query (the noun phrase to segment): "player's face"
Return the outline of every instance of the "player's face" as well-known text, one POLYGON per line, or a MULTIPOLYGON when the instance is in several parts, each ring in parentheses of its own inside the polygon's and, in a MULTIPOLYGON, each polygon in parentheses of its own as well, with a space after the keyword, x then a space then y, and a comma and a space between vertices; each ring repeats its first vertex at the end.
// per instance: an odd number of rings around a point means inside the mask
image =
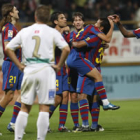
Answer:
POLYGON ((17 20, 18 18, 19 20, 19 15, 18 14, 19 12, 15 6, 13 9, 13 12, 11 12, 11 16, 17 20))
POLYGON ((102 21, 100 19, 98 20, 97 20, 96 24, 95 22, 95 27, 100 28, 100 25, 102 21))
POLYGON ((58 17, 58 26, 62 28, 67 26, 67 20, 64 14, 60 14, 58 17))
POLYGON ((81 17, 78 16, 74 18, 73 25, 77 30, 81 30, 83 28, 84 24, 84 22, 81 18, 81 17))

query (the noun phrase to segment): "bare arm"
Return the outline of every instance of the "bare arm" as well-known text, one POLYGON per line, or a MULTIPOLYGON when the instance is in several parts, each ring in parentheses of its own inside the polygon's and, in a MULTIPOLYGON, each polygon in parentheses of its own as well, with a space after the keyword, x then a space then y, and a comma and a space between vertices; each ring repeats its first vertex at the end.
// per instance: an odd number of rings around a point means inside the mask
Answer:
POLYGON ((14 52, 14 51, 7 47, 6 47, 5 51, 6 53, 15 64, 22 72, 24 69, 25 65, 21 64, 19 60, 17 58, 14 52))
POLYGON ((119 16, 115 14, 116 15, 111 15, 115 18, 113 20, 117 25, 119 29, 123 35, 123 36, 128 38, 131 37, 136 37, 133 33, 132 31, 128 31, 121 23, 120 21, 120 17, 119 16))
POLYGON ((100 38, 104 41, 108 43, 111 41, 112 36, 114 27, 114 23, 113 23, 112 19, 108 18, 109 21, 111 26, 109 31, 106 35, 102 33, 99 33, 98 36, 100 38))
POLYGON ((53 65, 52 67, 58 72, 64 64, 67 57, 70 51, 70 50, 69 46, 67 46, 63 48, 62 51, 60 59, 57 65, 53 65))
POLYGON ((83 41, 73 42, 72 41, 72 46, 77 48, 81 48, 85 46, 87 46, 86 42, 82 40, 83 41))

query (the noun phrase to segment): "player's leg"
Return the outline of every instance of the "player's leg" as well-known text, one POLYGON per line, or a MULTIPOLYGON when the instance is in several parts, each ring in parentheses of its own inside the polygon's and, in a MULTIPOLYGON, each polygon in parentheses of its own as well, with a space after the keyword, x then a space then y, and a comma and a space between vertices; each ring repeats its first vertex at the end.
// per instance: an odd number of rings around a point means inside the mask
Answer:
POLYGON ((91 108, 91 110, 90 111, 92 119, 91 131, 104 131, 104 128, 100 125, 98 123, 99 116, 100 110, 100 105, 98 101, 97 96, 98 96, 96 91, 95 89, 92 97, 91 108))
POLYGON ((8 61, 4 61, 2 65, 3 79, 3 81, 2 90, 5 91, 5 95, 2 99, 0 103, 0 117, 2 116, 3 112, 4 112, 6 107, 13 98, 14 96, 15 86, 16 88, 15 80, 15 76, 12 75, 15 74, 14 68, 14 64, 12 62, 8 61))
POLYGON ((66 121, 68 112, 68 106, 69 92, 67 91, 63 91, 62 96, 62 103, 60 105, 59 110, 60 114, 59 121, 59 126, 58 130, 61 132, 68 132, 69 131, 65 126, 66 121))
POLYGON ((7 127, 7 128, 10 132, 14 132, 15 128, 15 125, 16 119, 21 108, 21 89, 20 91, 21 87, 21 83, 23 78, 23 72, 21 72, 15 65, 15 70, 16 76, 15 74, 16 83, 15 81, 16 85, 17 93, 17 98, 15 102, 13 110, 13 114, 10 122, 7 127))
POLYGON ((58 130, 62 132, 69 132, 69 131, 65 126, 66 121, 68 112, 68 107, 69 93, 68 79, 68 75, 66 74, 67 75, 63 75, 62 78, 62 84, 61 82, 62 86, 62 104, 61 102, 59 110, 60 114, 59 122, 59 126, 58 130))
POLYGON ((19 112, 21 108, 21 90, 19 90, 17 91, 18 95, 17 100, 15 102, 13 109, 13 113, 10 123, 8 124, 7 128, 10 132, 14 132, 15 128, 15 123, 19 112))
POLYGON ((49 105, 45 105, 41 104, 39 106, 39 113, 37 123, 37 139, 40 140, 45 140, 45 136, 46 137, 49 125, 49 110, 50 106, 49 105))
POLYGON ((71 114, 74 124, 73 131, 74 131, 78 130, 79 126, 79 117, 78 119, 79 115, 79 111, 78 98, 78 93, 76 93, 77 83, 78 75, 77 71, 73 70, 74 69, 69 69, 69 74, 68 72, 69 76, 69 83, 68 81, 69 85, 70 97, 71 98, 70 107, 71 114))
POLYGON ((78 99, 78 94, 76 92, 72 92, 71 94, 70 92, 71 100, 70 107, 72 119, 73 119, 74 125, 73 131, 74 131, 78 130, 79 126, 79 112, 78 99))
POLYGON ((110 109, 113 110, 119 109, 121 107, 112 104, 108 101, 106 92, 105 88, 103 84, 102 77, 99 71, 94 67, 91 71, 86 74, 87 76, 93 78, 95 82, 95 88, 103 103, 103 109, 106 110, 110 109))
POLYGON ((28 105, 23 103, 21 105, 21 109, 16 120, 15 127, 15 140, 22 140, 26 125, 27 125, 29 113, 31 109, 32 105, 28 105))
POLYGON ((55 100, 55 104, 50 106, 49 117, 50 119, 53 113, 57 107, 59 104, 60 106, 60 104, 62 100, 62 76, 60 76, 56 74, 56 93, 55 100))
POLYGON ((40 110, 37 122, 37 139, 44 140, 45 140, 45 136, 46 137, 49 125, 49 111, 50 105, 52 105, 54 104, 54 100, 56 92, 56 87, 55 82, 56 78, 55 74, 56 76, 54 69, 50 67, 47 67, 38 73, 39 77, 38 76, 39 81, 36 87, 37 87, 38 91, 37 89, 38 100, 40 107, 39 111, 40 110), (44 78, 44 75, 46 75, 46 78, 44 78))
POLYGON ((82 127, 86 128, 86 129, 82 131, 89 131, 89 125, 88 118, 89 106, 87 98, 87 94, 81 93, 79 95, 79 100, 80 112, 82 120, 82 127))
POLYGON ((1 117, 5 110, 5 109, 9 103, 11 100, 12 102, 12 100, 14 96, 14 91, 10 90, 7 90, 6 89, 5 94, 0 103, 0 117, 1 117))
POLYGON ((55 99, 55 104, 50 106, 49 113, 49 117, 50 119, 53 114, 58 105, 60 105, 60 104, 62 100, 62 96, 60 94, 56 94, 55 99))
POLYGON ((24 73, 21 90, 21 109, 17 117, 15 125, 15 140, 19 140, 20 138, 22 139, 24 132, 25 128, 27 124, 28 119, 28 115, 31 109, 31 107, 34 102, 36 96, 35 91, 37 87, 36 84, 36 80, 35 80, 37 76, 36 72, 35 74, 30 74, 29 72, 29 75, 27 70, 26 73, 24 73))
POLYGON ((81 131, 85 132, 88 131, 89 131, 89 124, 88 120, 89 104, 87 99, 87 95, 90 95, 92 92, 92 88, 93 87, 89 88, 88 79, 90 78, 80 76, 78 77, 77 88, 77 92, 81 94, 77 95, 79 96, 79 100, 80 112, 82 120, 82 124, 81 131))

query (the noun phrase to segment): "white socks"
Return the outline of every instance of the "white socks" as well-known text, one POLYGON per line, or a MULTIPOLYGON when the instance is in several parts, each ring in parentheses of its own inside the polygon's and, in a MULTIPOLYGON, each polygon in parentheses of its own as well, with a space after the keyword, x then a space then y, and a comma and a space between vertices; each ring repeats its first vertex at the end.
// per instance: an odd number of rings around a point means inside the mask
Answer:
POLYGON ((108 99, 104 99, 102 100, 103 104, 104 105, 108 105, 109 103, 108 99))
POLYGON ((15 140, 22 140, 22 139, 24 132, 25 128, 27 124, 28 117, 28 113, 21 111, 20 111, 17 117, 15 125, 15 140))
POLYGON ((39 114, 37 122, 37 140, 45 140, 47 133, 49 125, 49 113, 47 112, 39 112, 39 114))
MULTIPOLYGON (((46 135, 48 130, 49 124, 49 113, 47 112, 39 112, 39 114, 37 122, 37 139, 40 140, 45 140, 46 135)), ((22 139, 26 125, 27 125, 28 115, 28 113, 21 111, 20 111, 17 118, 15 125, 15 140, 22 140, 22 139)))

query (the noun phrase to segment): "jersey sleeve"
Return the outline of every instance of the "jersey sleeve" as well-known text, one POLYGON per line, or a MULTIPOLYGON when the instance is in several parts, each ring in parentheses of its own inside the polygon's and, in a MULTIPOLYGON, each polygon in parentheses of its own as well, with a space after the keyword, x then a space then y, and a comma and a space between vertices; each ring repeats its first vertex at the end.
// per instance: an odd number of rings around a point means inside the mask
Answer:
POLYGON ((11 41, 7 44, 7 48, 11 49, 12 50, 16 50, 19 46, 23 46, 20 44, 22 43, 21 40, 22 29, 11 41))
POLYGON ((8 41, 9 42, 14 36, 14 28, 11 26, 7 26, 4 30, 4 42, 8 41))
POLYGON ((96 35, 92 35, 83 40, 86 42, 88 48, 89 47, 97 46, 99 41, 99 37, 96 36, 96 35))
POLYGON ((91 35, 92 34, 98 35, 100 33, 104 33, 100 31, 97 27, 93 26, 90 31, 91 35))
POLYGON ((135 30, 133 30, 133 34, 138 38, 140 38, 140 28, 139 28, 135 30))
POLYGON ((54 37, 54 43, 57 47, 58 46, 59 49, 63 49, 64 47, 68 46, 68 45, 63 37, 59 32, 55 30, 54 37))

